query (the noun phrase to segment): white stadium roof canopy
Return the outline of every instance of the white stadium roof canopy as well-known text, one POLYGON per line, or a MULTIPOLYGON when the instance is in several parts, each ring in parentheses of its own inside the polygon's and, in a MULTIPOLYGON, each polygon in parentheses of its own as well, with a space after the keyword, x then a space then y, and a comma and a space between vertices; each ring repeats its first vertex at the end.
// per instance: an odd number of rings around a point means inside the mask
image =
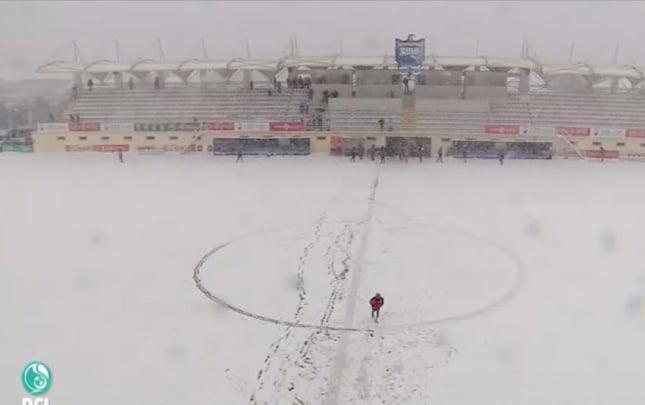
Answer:
MULTIPOLYGON (((270 74, 276 74, 286 68, 367 69, 398 69, 394 56, 308 55, 288 56, 278 59, 246 59, 240 58, 209 60, 199 59, 190 59, 179 61, 160 61, 146 59, 131 63, 102 60, 87 62, 51 61, 37 68, 36 73, 74 74, 79 73, 102 75, 119 72, 124 73, 140 73, 169 71, 179 73, 183 72, 210 71, 226 74, 241 70, 255 70, 270 74)), ((645 67, 629 65, 592 65, 584 63, 551 64, 538 62, 534 59, 524 58, 504 58, 480 56, 470 57, 436 56, 427 56, 423 70, 471 70, 475 68, 493 71, 510 71, 525 70, 543 76, 579 75, 598 79, 609 78, 623 78, 639 82, 645 80, 645 67)))

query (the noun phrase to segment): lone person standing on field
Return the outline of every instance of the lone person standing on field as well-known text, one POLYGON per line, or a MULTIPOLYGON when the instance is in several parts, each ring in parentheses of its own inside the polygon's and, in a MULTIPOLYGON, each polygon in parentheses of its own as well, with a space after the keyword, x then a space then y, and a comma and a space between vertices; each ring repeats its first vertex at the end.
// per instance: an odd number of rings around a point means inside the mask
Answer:
POLYGON ((371 306, 372 310, 371 315, 373 320, 377 323, 379 318, 380 313, 380 309, 383 305, 384 304, 384 300, 380 293, 376 293, 374 297, 371 298, 369 302, 371 306))

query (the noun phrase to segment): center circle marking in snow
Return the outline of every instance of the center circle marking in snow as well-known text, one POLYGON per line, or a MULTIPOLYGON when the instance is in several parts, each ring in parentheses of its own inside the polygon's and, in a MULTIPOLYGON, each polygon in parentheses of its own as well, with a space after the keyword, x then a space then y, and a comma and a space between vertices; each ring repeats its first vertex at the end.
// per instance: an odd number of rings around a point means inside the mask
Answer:
MULTIPOLYGON (((446 232, 451 232, 480 243, 500 253, 513 263, 515 273, 513 282, 505 291, 496 298, 472 310, 457 314, 437 318, 419 322, 390 325, 385 329, 392 330, 408 329, 470 319, 487 313, 501 306, 511 300, 519 292, 524 279, 524 269, 521 261, 515 253, 491 240, 456 228, 442 225, 419 223, 412 223, 409 227, 419 227, 446 232)), ((253 312, 229 302, 214 294, 205 287, 201 279, 202 269, 205 263, 223 249, 237 242, 262 235, 269 235, 277 232, 310 225, 314 223, 298 223, 263 230, 251 233, 235 238, 216 246, 201 257, 193 269, 193 279, 197 288, 210 300, 241 315, 264 322, 290 327, 336 331, 355 332, 373 332, 371 328, 346 327, 308 323, 294 322, 253 312)), ((361 224, 357 220, 353 224, 361 224)))

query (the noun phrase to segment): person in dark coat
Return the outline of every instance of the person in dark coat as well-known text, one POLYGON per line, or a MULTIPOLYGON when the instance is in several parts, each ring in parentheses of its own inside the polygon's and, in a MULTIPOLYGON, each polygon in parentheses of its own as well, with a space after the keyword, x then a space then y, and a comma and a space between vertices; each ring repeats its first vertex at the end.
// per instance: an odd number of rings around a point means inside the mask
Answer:
POLYGON ((379 294, 381 293, 377 293, 372 297, 369 302, 371 306, 372 311, 371 314, 373 320, 378 323, 378 321, 380 314, 380 310, 381 308, 384 304, 384 298, 379 294))

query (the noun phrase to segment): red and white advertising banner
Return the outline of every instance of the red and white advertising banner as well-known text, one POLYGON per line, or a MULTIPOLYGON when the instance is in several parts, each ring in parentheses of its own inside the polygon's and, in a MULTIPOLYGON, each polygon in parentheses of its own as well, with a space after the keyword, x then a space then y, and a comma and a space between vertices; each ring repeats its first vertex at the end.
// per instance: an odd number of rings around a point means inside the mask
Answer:
POLYGON ((619 157, 619 151, 615 150, 606 150, 603 152, 599 150, 584 150, 583 152, 585 157, 589 158, 598 159, 604 158, 605 159, 618 159, 619 157))
POLYGON ((631 128, 626 130, 626 137, 629 138, 645 138, 645 129, 633 129, 631 128))
POLYGON ((243 122, 235 121, 235 130, 237 131, 256 132, 260 132, 269 131, 269 122, 243 122))
POLYGON ((106 145, 66 145, 66 152, 117 152, 120 150, 124 152, 128 152, 130 147, 129 145, 108 144, 106 145))
POLYGON ((337 135, 331 135, 330 138, 330 145, 332 150, 338 149, 342 149, 343 143, 343 139, 341 136, 337 135))
POLYGON ((269 125, 270 131, 304 131, 304 123, 300 122, 270 122, 269 125))
POLYGON ((231 131, 235 130, 235 123, 233 122, 203 122, 200 128, 204 131, 231 131))
POLYGON ((621 138, 625 137, 626 131, 625 129, 603 128, 596 128, 594 131, 594 136, 600 137, 615 138, 621 138))
POLYGON ((100 125, 101 131, 106 132, 121 133, 125 133, 134 132, 134 123, 103 123, 100 125))
POLYGON ((100 123, 84 122, 71 122, 67 125, 69 125, 69 131, 89 132, 94 131, 100 131, 100 127, 101 127, 100 123))
POLYGON ((39 132, 59 132, 63 131, 65 132, 69 131, 69 127, 68 124, 64 123, 39 123, 37 126, 39 132))
POLYGON ((488 134, 513 135, 519 135, 520 131, 520 125, 499 125, 493 124, 491 125, 485 125, 485 133, 488 134))
POLYGON ((557 130, 558 135, 567 136, 590 136, 591 134, 591 128, 577 127, 558 127, 557 130))

